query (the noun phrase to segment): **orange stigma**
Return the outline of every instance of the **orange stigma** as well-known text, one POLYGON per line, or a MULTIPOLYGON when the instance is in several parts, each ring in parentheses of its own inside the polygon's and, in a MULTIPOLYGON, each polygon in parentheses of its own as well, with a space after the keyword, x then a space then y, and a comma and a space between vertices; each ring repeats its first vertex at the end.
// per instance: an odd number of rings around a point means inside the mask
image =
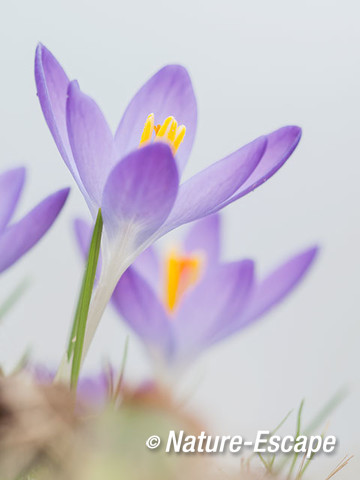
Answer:
POLYGON ((166 267, 165 299, 165 305, 170 312, 173 312, 184 295, 188 291, 190 287, 197 283, 201 274, 202 259, 199 255, 179 256, 176 251, 173 250, 167 258, 166 267))

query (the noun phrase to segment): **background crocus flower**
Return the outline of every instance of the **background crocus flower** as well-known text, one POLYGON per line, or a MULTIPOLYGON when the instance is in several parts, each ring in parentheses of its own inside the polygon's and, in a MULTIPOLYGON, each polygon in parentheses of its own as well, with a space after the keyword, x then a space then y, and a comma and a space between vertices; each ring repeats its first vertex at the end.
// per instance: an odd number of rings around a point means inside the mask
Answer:
POLYGON ((76 81, 70 81, 55 57, 43 46, 39 44, 35 59, 35 77, 40 104, 50 131, 65 162, 84 196, 94 218, 101 207, 104 223, 102 276, 95 291, 90 309, 84 348, 85 352, 107 303, 121 275, 137 256, 157 239, 174 228, 215 212, 253 190, 276 172, 293 152, 301 136, 300 128, 293 126, 284 127, 268 135, 262 136, 179 184, 179 178, 187 162, 195 138, 197 115, 196 102, 190 78, 186 70, 178 65, 168 65, 156 73, 136 94, 125 111, 115 135, 111 131, 101 111, 95 102, 81 91, 76 81))
POLYGON ((69 191, 68 187, 59 191, 47 197, 25 216, 15 223, 9 224, 12 218, 22 192, 25 180, 25 168, 16 168, 0 174, 0 272, 2 272, 12 265, 39 241, 52 225, 62 208, 67 198, 69 191))
MULTIPOLYGON (((105 406, 106 402, 110 400, 112 393, 112 379, 114 375, 109 366, 109 371, 104 369, 94 374, 80 377, 77 390, 77 396, 80 401, 84 401, 87 405, 91 405, 94 407, 101 407, 105 406)), ((26 370, 34 379, 37 382, 44 385, 53 383, 56 375, 56 372, 40 364, 30 364, 26 366, 26 370)))
MULTIPOLYGON (((112 297, 112 302, 119 314, 143 342, 156 362, 167 369, 188 364, 205 349, 250 325, 260 318, 287 297, 303 277, 311 265, 317 253, 315 246, 292 257, 264 278, 257 278, 255 271, 255 263, 249 259, 226 263, 220 262, 220 216, 216 214, 194 223, 186 235, 181 249, 172 250, 163 263, 153 247, 148 248, 123 275, 117 285, 112 297)), ((78 242, 84 256, 88 248, 91 229, 85 222, 79 220, 74 224, 78 242)))

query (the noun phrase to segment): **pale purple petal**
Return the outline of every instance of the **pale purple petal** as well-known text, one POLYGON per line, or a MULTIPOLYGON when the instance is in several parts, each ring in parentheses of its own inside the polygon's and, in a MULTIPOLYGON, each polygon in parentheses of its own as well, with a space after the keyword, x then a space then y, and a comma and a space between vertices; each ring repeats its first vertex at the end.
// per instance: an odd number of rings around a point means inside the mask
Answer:
POLYGON ((227 318, 232 318, 236 313, 240 313, 246 306, 253 284, 254 263, 248 259, 243 261, 223 264, 211 270, 201 283, 185 296, 176 315, 174 322, 176 337, 176 351, 180 361, 200 353, 202 349, 209 345, 227 318))
POLYGON ((160 282, 161 272, 160 260, 158 256, 154 246, 150 246, 135 259, 132 265, 143 277, 150 285, 154 286, 158 286, 159 282, 160 282))
POLYGON ((204 254, 205 266, 211 268, 217 265, 220 259, 221 231, 220 223, 222 222, 219 214, 213 214, 194 222, 190 227, 184 240, 185 251, 189 254, 199 252, 204 254))
POLYGON ((255 290, 249 306, 245 314, 248 319, 247 321, 258 317, 266 312, 282 300, 300 281, 308 270, 315 259, 318 249, 317 247, 313 247, 295 256, 278 268, 262 281, 257 286, 255 290))
POLYGON ((70 83, 68 91, 68 97, 66 110, 68 131, 71 146, 74 158, 80 177, 87 192, 96 207, 96 213, 101 204, 101 201, 104 185, 110 170, 114 165, 115 161, 114 140, 109 127, 102 113, 96 103, 88 96, 82 93, 76 81, 70 83))
POLYGON ((265 182, 275 174, 292 154, 299 142, 301 137, 301 129, 296 126, 286 126, 267 135, 267 148, 259 163, 247 180, 237 191, 234 195, 227 199, 221 206, 222 208, 247 194, 265 182))
POLYGON ((85 221, 79 218, 74 220, 74 230, 77 242, 78 245, 83 258, 86 259, 88 255, 91 241, 92 233, 92 227, 90 223, 85 221))
POLYGON ((12 169, 0 174, 0 234, 8 224, 12 217, 19 199, 25 180, 25 168, 20 168, 12 169))
POLYGON ((45 199, 39 204, 23 218, 18 222, 7 228, 0 236, 0 273, 8 268, 36 244, 52 225, 62 208, 68 196, 69 189, 64 189, 51 195, 45 199))
POLYGON ((104 221, 104 226, 111 237, 118 237, 124 227, 130 224, 138 229, 137 241, 140 243, 158 229, 166 219, 173 206, 178 190, 178 174, 175 162, 169 147, 165 144, 157 143, 139 149, 131 153, 117 164, 111 172, 105 186, 102 205, 102 210, 104 221))
POLYGON ((119 281, 112 296, 112 302, 116 309, 128 326, 134 330, 135 332, 147 346, 156 350, 162 355, 169 355, 172 349, 173 343, 172 329, 170 320, 152 288, 145 280, 134 268, 130 267, 123 275, 119 281))
POLYGON ((95 408, 100 408, 105 406, 107 401, 109 398, 110 391, 109 380, 105 372, 103 371, 98 373, 91 376, 81 376, 78 383, 77 390, 77 397, 88 405, 89 405, 95 408))
POLYGON ((26 365, 25 370, 30 373, 36 382, 42 384, 53 383, 56 372, 41 364, 35 363, 30 363, 26 365))
MULTIPOLYGON (((73 224, 74 228, 74 232, 80 252, 85 262, 87 260, 90 247, 93 230, 94 227, 88 222, 87 222, 82 219, 75 219, 73 224)), ((96 275, 96 279, 98 279, 101 271, 102 263, 102 256, 100 251, 99 255, 97 268, 96 275)))
POLYGON ((279 304, 295 288, 305 275, 314 261, 318 251, 318 247, 313 247, 295 256, 279 267, 263 280, 255 285, 247 307, 243 312, 231 321, 230 317, 228 322, 224 322, 224 327, 217 336, 216 341, 220 340, 227 336, 232 334, 250 324, 265 314, 272 308, 279 304))
POLYGON ((195 138, 197 118, 197 112, 196 101, 189 75, 184 67, 177 65, 168 65, 156 73, 135 95, 128 106, 120 123, 115 136, 117 149, 120 158, 138 147, 146 118, 152 112, 155 116, 155 123, 160 124, 169 116, 174 116, 179 124, 184 124, 186 128, 185 138, 176 155, 176 159, 180 173, 183 169, 189 156, 195 138))
MULTIPOLYGON (((105 406, 106 401, 109 397, 110 388, 109 383, 109 379, 104 370, 90 376, 80 376, 77 389, 77 396, 80 401, 86 402, 87 406, 91 405, 93 407, 101 407, 105 406)), ((25 368, 33 377, 37 383, 44 385, 53 383, 56 375, 56 371, 44 366, 40 364, 30 364, 25 368)))
POLYGON ((79 185, 81 184, 75 163, 72 154, 68 137, 66 121, 66 105, 69 80, 63 69, 51 52, 43 45, 39 44, 36 50, 35 61, 35 78, 39 100, 45 119, 61 155, 72 174, 79 185))
POLYGON ((195 220, 205 216, 218 210, 227 199, 236 192, 241 185, 245 182, 256 167, 261 159, 266 147, 266 137, 260 137, 223 159, 196 174, 180 186, 178 195, 174 206, 167 220, 161 230, 162 235, 175 228, 181 225, 195 220))

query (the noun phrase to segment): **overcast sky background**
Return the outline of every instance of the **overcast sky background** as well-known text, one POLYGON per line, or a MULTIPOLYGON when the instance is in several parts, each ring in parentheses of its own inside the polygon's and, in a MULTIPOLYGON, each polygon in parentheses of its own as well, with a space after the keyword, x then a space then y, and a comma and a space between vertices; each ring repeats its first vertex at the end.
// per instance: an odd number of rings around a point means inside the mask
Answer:
MULTIPOLYGON (((187 175, 202 168, 254 138, 286 124, 299 124, 305 133, 298 149, 282 170, 266 184, 224 211, 224 259, 251 257, 257 260, 260 274, 297 251, 314 243, 321 244, 321 254, 309 277, 285 303, 252 328, 207 352, 183 381, 180 390, 193 392, 190 404, 209 420, 212 429, 221 434, 236 433, 253 438, 257 429, 272 428, 292 408, 306 397, 305 418, 309 418, 337 389, 347 384, 352 393, 332 417, 329 429, 340 437, 339 456, 358 452, 359 412, 359 283, 360 261, 359 192, 360 160, 357 147, 359 135, 359 5, 355 0, 321 0, 183 1, 177 4, 168 1, 128 2, 110 0, 62 1, 35 0, 0 3, 0 49, 1 67, 0 92, 1 170, 17 165, 28 166, 28 180, 18 215, 25 212, 45 195, 63 186, 72 185, 72 194, 58 222, 40 245, 0 278, 0 299, 4 298, 25 275, 33 283, 20 304, 9 314, 0 331, 0 362, 10 369, 26 347, 32 347, 36 358, 55 367, 60 358, 71 322, 82 273, 82 263, 75 244, 70 222, 76 216, 88 217, 86 206, 60 156, 44 122, 35 93, 32 62, 37 41, 42 41, 57 57, 71 77, 79 79, 82 89, 98 101, 114 129, 133 94, 149 76, 166 63, 181 63, 189 69, 198 100, 199 120, 197 137, 187 175)), ((110 308, 106 314, 85 368, 95 370, 105 352, 119 365, 126 331, 110 308)), ((147 374, 146 358, 135 338, 131 336, 127 378, 141 379, 147 374)), ((341 478, 353 478, 357 459, 341 478)), ((321 467, 328 471, 337 460, 329 457, 321 467)))

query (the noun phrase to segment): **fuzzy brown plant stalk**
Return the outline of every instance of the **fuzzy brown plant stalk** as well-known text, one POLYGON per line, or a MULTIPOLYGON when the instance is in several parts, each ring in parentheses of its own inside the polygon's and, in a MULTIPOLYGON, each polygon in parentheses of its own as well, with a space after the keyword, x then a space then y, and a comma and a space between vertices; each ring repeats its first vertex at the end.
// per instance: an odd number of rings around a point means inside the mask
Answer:
POLYGON ((5 480, 12 480, 35 470, 41 478, 41 472, 51 472, 52 478, 71 478, 66 466, 71 465, 73 460, 74 446, 78 441, 77 435, 79 420, 75 412, 74 396, 64 387, 60 385, 40 385, 33 381, 29 375, 22 373, 7 378, 5 377, 0 378, 0 479, 5 480))

